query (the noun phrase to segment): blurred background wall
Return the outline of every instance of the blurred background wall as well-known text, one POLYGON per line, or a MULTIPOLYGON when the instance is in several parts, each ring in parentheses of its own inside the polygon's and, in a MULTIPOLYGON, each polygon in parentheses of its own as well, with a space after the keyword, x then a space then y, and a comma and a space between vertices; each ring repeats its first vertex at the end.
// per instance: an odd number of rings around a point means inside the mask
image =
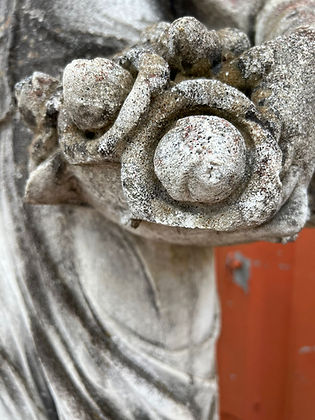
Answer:
POLYGON ((285 245, 265 243, 216 248, 216 257, 218 284, 222 314, 222 325, 221 336, 218 346, 218 365, 221 394, 221 420, 315 420, 315 229, 304 229, 296 242, 285 245))

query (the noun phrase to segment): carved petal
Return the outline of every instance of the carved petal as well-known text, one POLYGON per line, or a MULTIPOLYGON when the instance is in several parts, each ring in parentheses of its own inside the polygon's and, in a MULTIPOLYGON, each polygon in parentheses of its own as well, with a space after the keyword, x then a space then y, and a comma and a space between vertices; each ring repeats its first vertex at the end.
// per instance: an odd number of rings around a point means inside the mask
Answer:
POLYGON ((31 173, 26 186, 25 196, 24 198, 26 203, 35 204, 83 204, 85 201, 82 196, 80 188, 75 177, 68 170, 67 165, 64 161, 60 152, 57 152, 41 164, 31 173))

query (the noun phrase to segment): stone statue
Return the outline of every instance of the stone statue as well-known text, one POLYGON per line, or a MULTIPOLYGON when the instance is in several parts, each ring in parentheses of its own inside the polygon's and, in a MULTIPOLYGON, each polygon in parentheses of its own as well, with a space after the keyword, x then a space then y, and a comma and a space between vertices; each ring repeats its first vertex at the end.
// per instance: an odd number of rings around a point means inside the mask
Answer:
POLYGON ((219 329, 219 312, 215 286, 212 246, 257 240, 292 241, 307 222, 314 225, 314 183, 315 153, 314 130, 314 13, 311 1, 224 1, 217 0, 160 2, 153 0, 122 1, 82 0, 75 2, 56 0, 47 4, 41 0, 3 1, 1 27, 1 150, 0 275, 2 299, 0 322, 0 419, 122 419, 218 420, 218 389, 215 365, 215 347, 219 329))

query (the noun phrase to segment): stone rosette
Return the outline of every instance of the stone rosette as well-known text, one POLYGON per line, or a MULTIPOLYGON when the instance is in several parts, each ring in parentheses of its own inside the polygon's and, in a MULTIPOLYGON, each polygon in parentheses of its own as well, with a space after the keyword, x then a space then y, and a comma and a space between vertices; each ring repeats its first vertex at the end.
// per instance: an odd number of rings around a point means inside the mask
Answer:
POLYGON ((26 190, 26 200, 32 203, 89 203, 108 216, 130 227, 137 227, 140 222, 149 222, 146 227, 137 229, 137 233, 150 230, 150 223, 168 228, 182 230, 179 236, 186 235, 193 229, 196 237, 199 230, 207 232, 207 243, 229 243, 256 239, 289 240, 302 228, 309 217, 307 188, 314 170, 314 146, 300 127, 300 135, 293 134, 285 109, 286 99, 275 83, 281 73, 294 93, 296 89, 295 75, 289 64, 284 69, 283 62, 290 52, 298 58, 300 33, 291 35, 288 43, 272 41, 252 49, 246 34, 232 28, 212 32, 194 18, 182 18, 171 24, 161 22, 145 31, 139 44, 110 59, 75 60, 65 68, 62 82, 37 72, 17 85, 17 101, 22 114, 35 134, 31 154, 31 174, 26 190))

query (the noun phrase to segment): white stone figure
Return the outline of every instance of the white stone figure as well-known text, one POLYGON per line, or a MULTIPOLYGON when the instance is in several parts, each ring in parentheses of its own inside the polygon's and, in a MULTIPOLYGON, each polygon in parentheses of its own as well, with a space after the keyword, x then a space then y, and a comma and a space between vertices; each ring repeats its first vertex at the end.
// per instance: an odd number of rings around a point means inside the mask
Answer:
POLYGON ((312 183, 315 161, 314 124, 314 39, 312 2, 260 1, 225 2, 218 0, 160 2, 152 1, 55 0, 48 4, 39 0, 24 0, 22 6, 8 0, 3 3, 1 58, 0 195, 0 287, 2 299, 0 314, 0 419, 218 420, 218 389, 215 364, 215 347, 219 329, 219 314, 211 246, 264 239, 285 242, 293 239, 306 223, 312 223, 312 183), (204 22, 191 17, 175 18, 190 13, 204 22), (33 133, 24 127, 20 114, 33 133), (16 105, 12 97, 15 82, 16 105))

